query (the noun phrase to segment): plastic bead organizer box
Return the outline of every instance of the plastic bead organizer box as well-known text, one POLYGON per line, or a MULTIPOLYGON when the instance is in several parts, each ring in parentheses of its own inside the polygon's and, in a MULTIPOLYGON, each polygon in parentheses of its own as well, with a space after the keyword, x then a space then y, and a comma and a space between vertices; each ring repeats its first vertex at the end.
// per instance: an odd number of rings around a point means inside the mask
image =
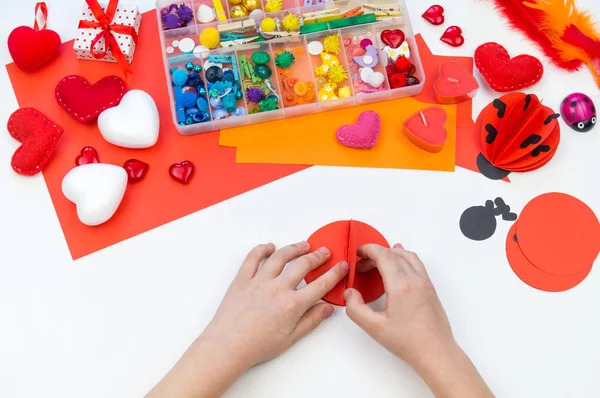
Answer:
POLYGON ((157 9, 160 34, 173 120, 180 134, 188 135, 381 101, 417 95, 422 91, 425 77, 407 10, 404 1, 364 3, 359 1, 307 0, 191 0, 187 1, 157 0, 157 9), (412 63, 412 85, 392 88, 385 65, 393 64, 399 53, 412 63), (381 31, 393 31, 393 42, 381 39, 381 31), (175 17, 182 6, 186 18, 175 17))

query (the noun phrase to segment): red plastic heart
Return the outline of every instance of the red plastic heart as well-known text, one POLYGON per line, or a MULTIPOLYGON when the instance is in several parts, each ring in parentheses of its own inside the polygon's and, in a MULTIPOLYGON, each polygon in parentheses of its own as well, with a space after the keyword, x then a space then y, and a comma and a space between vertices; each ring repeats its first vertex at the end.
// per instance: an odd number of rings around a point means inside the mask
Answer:
POLYGON ((30 72, 40 67, 45 64, 57 55, 61 46, 61 40, 59 35, 54 31, 47 29, 36 31, 28 26, 19 26, 12 31, 8 38, 8 48, 16 66, 20 69, 26 72, 30 72))
POLYGON ((433 5, 427 10, 422 15, 422 17, 434 25, 440 25, 445 22, 445 18, 443 14, 445 10, 442 6, 438 5, 433 5))
POLYGON ((112 76, 104 77, 93 85, 90 85, 87 79, 77 75, 72 75, 66 77, 59 82, 55 91, 55 96, 58 103, 74 118, 82 123, 86 123, 95 120, 101 112, 108 108, 117 106, 127 91, 125 83, 122 79, 116 76, 112 76))
POLYGON ((36 174, 42 170, 48 162, 53 152, 55 147, 63 132, 63 128, 59 126, 36 109, 32 108, 21 108, 13 113, 9 119, 7 126, 10 135, 22 144, 15 152, 11 160, 11 165, 14 171, 19 174, 28 176, 36 174))
POLYGON ((392 48, 398 48, 405 40, 405 35, 403 31, 399 29, 393 30, 385 30, 381 32, 381 39, 383 43, 392 48))
POLYGON ((451 26, 445 31, 440 40, 454 47, 459 47, 463 45, 465 40, 461 33, 463 33, 461 28, 457 26, 451 26))
POLYGON ((170 166, 169 171, 170 176, 177 181, 182 183, 187 184, 192 175, 194 171, 194 165, 189 161, 182 161, 184 162, 174 164, 170 166))
POLYGON ((76 167, 82 165, 95 163, 99 163, 99 158, 96 150, 92 147, 87 146, 82 149, 79 156, 75 160, 76 167))
POLYGON ((529 55, 520 55, 511 59, 507 50, 503 46, 492 42, 483 44, 476 49, 474 57, 475 64, 492 89, 499 92, 504 92, 518 90, 535 84, 541 80, 544 70, 543 66, 537 58, 529 55))
POLYGON ((148 164, 142 161, 135 159, 130 159, 125 162, 123 166, 126 171, 128 175, 128 179, 129 183, 135 183, 141 181, 145 176, 149 168, 148 164))

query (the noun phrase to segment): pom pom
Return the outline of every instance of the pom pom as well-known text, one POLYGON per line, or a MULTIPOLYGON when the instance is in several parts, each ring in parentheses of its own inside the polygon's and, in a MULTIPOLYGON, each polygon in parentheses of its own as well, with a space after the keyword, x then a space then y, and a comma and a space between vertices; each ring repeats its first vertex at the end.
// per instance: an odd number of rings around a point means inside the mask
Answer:
POLYGON ((396 68, 399 73, 404 73, 408 72, 412 64, 409 59, 403 56, 401 56, 397 58, 395 62, 395 66, 396 68))
POLYGON ((389 77, 390 76, 395 73, 397 73, 397 71, 395 66, 392 62, 392 64, 389 64, 385 67, 386 73, 389 77))
POLYGON ((336 34, 335 35, 331 35, 324 38, 323 43, 323 47, 325 52, 334 54, 338 54, 340 50, 340 41, 339 36, 340 35, 336 34))
POLYGON ((407 82, 407 78, 404 74, 398 73, 393 73, 389 78, 390 85, 392 89, 405 87, 407 82))
POLYGON ((292 13, 286 13, 286 14, 281 21, 281 23, 284 29, 288 32, 296 31, 300 28, 301 20, 300 22, 300 17, 292 13))
POLYGON ((284 51, 278 55, 277 56, 275 62, 276 65, 281 68, 287 68, 291 66, 294 63, 295 59, 294 55, 288 51, 284 51))
POLYGON ((282 10, 283 6, 283 1, 281 0, 267 0, 265 6, 265 11, 268 12, 274 12, 282 10))
POLYGON ((338 64, 334 64, 329 68, 328 75, 328 80, 334 83, 340 83, 347 79, 348 75, 348 73, 346 69, 342 66, 338 64))
POLYGON ((269 96, 269 97, 259 102, 259 105, 262 111, 266 111, 275 110, 279 109, 278 102, 278 100, 276 96, 269 96))
POLYGON ((276 30, 277 26, 277 25, 276 21, 272 18, 266 18, 261 21, 260 26, 261 30, 264 32, 272 32, 276 30))
POLYGON ((259 88, 248 88, 246 92, 247 99, 251 102, 258 103, 265 99, 265 95, 263 91, 259 88))

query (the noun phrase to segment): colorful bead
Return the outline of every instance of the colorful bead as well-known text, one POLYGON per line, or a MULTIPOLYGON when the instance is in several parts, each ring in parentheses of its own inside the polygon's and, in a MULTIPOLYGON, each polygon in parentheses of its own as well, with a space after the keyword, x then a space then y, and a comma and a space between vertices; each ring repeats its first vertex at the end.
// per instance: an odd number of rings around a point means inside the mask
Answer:
POLYGON ((186 70, 191 71, 193 70, 194 66, 195 65, 191 62, 187 62, 185 65, 186 70))
POLYGON ((173 74, 172 77, 173 83, 178 86, 181 86, 185 85, 188 79, 188 74, 185 70, 181 69, 177 69, 173 74))
POLYGON ((174 67, 171 67, 169 71, 172 76, 176 70, 177 72, 178 68, 174 67))
POLYGON ((243 96, 242 92, 238 90, 235 95, 236 95, 236 99, 238 99, 238 100, 243 98, 243 96))
POLYGON ((220 68, 216 66, 210 66, 206 71, 206 80, 211 83, 214 83, 223 79, 223 70, 220 68))
POLYGON ((271 70, 267 65, 263 64, 258 64, 257 66, 256 64, 254 69, 257 76, 263 79, 269 78, 272 74, 271 70))
POLYGON ((203 96, 205 96, 207 93, 205 88, 203 87, 198 87, 197 90, 198 95, 203 96))
POLYGON ((192 86, 194 87, 199 85, 202 81, 201 77, 198 73, 194 72, 192 72, 188 74, 187 85, 192 86))
POLYGON ((202 66, 200 65, 195 65, 193 69, 195 71, 193 72, 200 73, 202 70, 202 66))
POLYGON ((224 109, 220 108, 214 110, 212 115, 215 120, 218 120, 226 118, 229 116, 227 111, 224 109))
POLYGON ((209 107, 207 100, 203 97, 198 98, 198 99, 196 104, 199 110, 202 111, 208 111, 209 107))
POLYGON ((252 54, 251 59, 256 65, 264 64, 268 63, 270 60, 270 56, 267 52, 261 51, 259 51, 252 54))

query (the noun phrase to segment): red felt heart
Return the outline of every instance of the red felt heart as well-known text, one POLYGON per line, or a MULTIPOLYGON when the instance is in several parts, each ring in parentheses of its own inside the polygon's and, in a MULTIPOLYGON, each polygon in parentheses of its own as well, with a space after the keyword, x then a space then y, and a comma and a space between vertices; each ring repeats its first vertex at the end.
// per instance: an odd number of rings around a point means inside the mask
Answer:
POLYGON ((436 99, 439 103, 446 104, 456 104, 474 98, 479 88, 479 84, 471 73, 462 65, 455 61, 451 60, 442 64, 440 68, 440 77, 434 82, 434 90, 436 99))
POLYGON ((49 61, 58 54, 61 44, 60 36, 55 32, 51 30, 45 29, 37 31, 27 26, 19 26, 12 31, 8 38, 8 48, 16 66, 20 69, 26 72, 30 72, 40 67, 49 61))
POLYGON ((445 22, 445 18, 443 14, 445 9, 439 5, 433 5, 426 11, 422 15, 422 17, 434 25, 440 25, 445 22))
POLYGON ((112 76, 104 77, 93 85, 90 85, 86 79, 77 75, 72 75, 66 77, 59 82, 55 91, 55 96, 58 103, 73 117, 81 123, 86 123, 95 120, 101 112, 111 107, 117 106, 126 92, 127 91, 125 83, 122 79, 116 76, 112 76))
POLYGON ((148 164, 142 161, 135 159, 130 159, 125 162, 123 167, 126 171, 128 175, 128 181, 131 183, 135 183, 141 181, 145 176, 149 168, 148 164))
POLYGON ((184 162, 174 164, 170 166, 169 171, 170 176, 174 179, 184 184, 187 184, 192 175, 194 171, 194 164, 188 161, 182 161, 184 162))
POLYGON ((80 166, 86 164, 99 163, 99 158, 96 150, 92 147, 87 146, 81 149, 79 157, 78 155, 75 161, 76 166, 80 166))
POLYGON ((42 170, 50 159, 55 147, 63 132, 63 128, 59 126, 37 110, 33 108, 21 108, 13 113, 8 121, 7 128, 12 137, 23 144, 14 152, 11 162, 12 168, 19 174, 28 176, 36 174, 42 170))
POLYGON ((502 46, 496 43, 491 42, 479 46, 475 52, 474 59, 477 67, 492 89, 499 92, 504 92, 516 90, 530 86, 540 81, 543 75, 543 66, 537 58, 529 55, 520 55, 511 59, 506 49, 502 46))
POLYGON ((416 113, 406 120, 403 126, 403 131, 406 137, 414 144, 424 150, 431 152, 438 152, 442 150, 447 138, 447 132, 444 126, 447 119, 447 115, 444 109, 436 106, 432 106, 424 109, 416 113))
POLYGON ((459 47, 463 45, 465 40, 461 33, 463 33, 461 28, 457 26, 451 26, 446 29, 440 40, 454 47, 459 47))
POLYGON ((381 39, 383 43, 392 48, 398 48, 405 40, 405 35, 403 31, 399 29, 393 30, 385 30, 381 32, 381 39))

